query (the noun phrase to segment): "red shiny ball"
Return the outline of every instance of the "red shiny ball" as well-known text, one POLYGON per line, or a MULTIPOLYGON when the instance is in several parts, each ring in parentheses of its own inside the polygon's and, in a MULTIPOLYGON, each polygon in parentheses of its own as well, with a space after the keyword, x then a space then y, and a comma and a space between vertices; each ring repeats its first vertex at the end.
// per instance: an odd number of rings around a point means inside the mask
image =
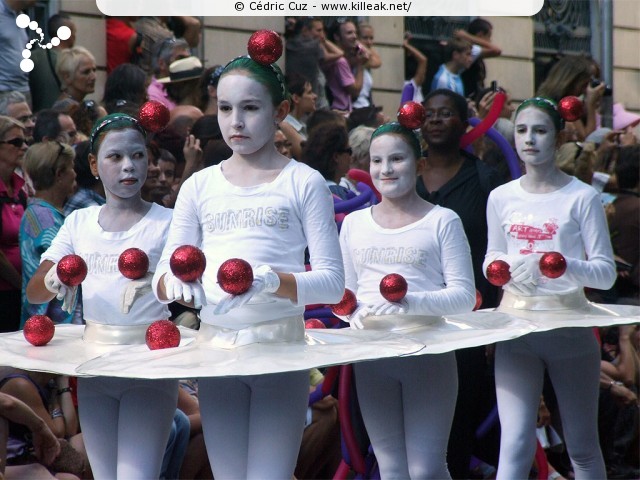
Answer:
POLYGON ((164 320, 158 320, 149 325, 146 332, 145 339, 148 348, 152 350, 169 348, 173 348, 179 346, 181 337, 179 329, 174 323, 166 319, 164 320))
POLYGON ((495 286, 502 286, 506 284, 511 278, 510 272, 509 270, 510 268, 508 263, 502 260, 496 260, 487 265, 486 276, 490 283, 495 286))
POLYGON ((264 65, 268 65, 277 61, 281 56, 283 52, 283 43, 281 38, 277 32, 270 30, 259 30, 252 34, 248 43, 248 52, 251 58, 258 63, 264 65))
POLYGON ((155 133, 159 132, 165 129, 170 120, 170 111, 165 105, 157 101, 151 100, 144 103, 140 108, 138 114, 139 122, 147 131, 155 133))
POLYGON ((558 110, 561 116, 565 121, 569 122, 573 122, 583 117, 584 112, 584 108, 583 103, 578 97, 574 96, 566 96, 561 99, 558 104, 558 110))
POLYGON ((412 130, 421 128, 426 119, 426 112, 422 104, 412 101, 406 101, 399 109, 397 114, 398 122, 403 126, 412 130))
POLYGON ((88 270, 86 263, 79 255, 71 254, 65 256, 58 262, 56 271, 60 281, 66 285, 71 287, 80 285, 86 277, 88 270))
POLYGON ((118 263, 118 269, 124 277, 134 280, 144 277, 149 268, 149 259, 147 255, 143 250, 136 248, 128 248, 119 256, 118 263))
POLYGON ((229 294, 238 295, 245 293, 251 286, 254 280, 252 267, 247 261, 237 258, 232 258, 222 263, 218 269, 217 280, 222 290, 229 294))
POLYGON ((389 302, 400 302, 405 296, 408 289, 408 284, 402 275, 394 273, 391 273, 382 278, 379 287, 381 295, 389 302))
POLYGON ((476 299, 476 302, 474 306, 473 311, 475 311, 479 309, 481 307, 483 300, 481 293, 476 289, 475 295, 476 299))
POLYGON ((567 268, 567 263, 565 258, 560 252, 546 252, 540 259, 539 265, 541 273, 545 276, 553 279, 558 278, 564 274, 567 268))
POLYGON ((305 328, 308 329, 322 329, 326 328, 326 325, 319 319, 315 318, 311 318, 305 321, 305 328))
POLYGON ((344 316, 352 314, 356 310, 357 306, 357 300, 354 292, 349 289, 346 289, 340 302, 331 306, 332 312, 336 315, 340 315, 344 316))
POLYGON ((206 258, 204 254, 199 248, 192 245, 184 245, 177 248, 170 257, 170 268, 172 272, 176 277, 185 282, 192 282, 198 280, 202 275, 206 267, 206 258))
POLYGON ((23 332, 25 339, 31 344, 35 346, 42 346, 48 343, 53 338, 55 330, 55 326, 52 320, 47 315, 33 315, 25 322, 23 332))

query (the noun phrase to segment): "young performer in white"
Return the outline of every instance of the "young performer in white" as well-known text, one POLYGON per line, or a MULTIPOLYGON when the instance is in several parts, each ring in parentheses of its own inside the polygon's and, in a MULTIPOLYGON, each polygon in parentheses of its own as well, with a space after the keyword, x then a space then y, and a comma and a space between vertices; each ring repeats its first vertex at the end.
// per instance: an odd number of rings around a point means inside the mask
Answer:
MULTIPOLYGON (((356 292, 360 307, 348 318, 353 329, 381 329, 383 322, 389 322, 386 328, 425 324, 434 321, 446 313, 470 312, 476 302, 469 246, 459 218, 453 211, 422 200, 415 190, 416 179, 424 166, 419 141, 413 132, 397 123, 381 125, 373 134, 370 149, 370 171, 373 183, 383 197, 378 205, 349 214, 342 225, 340 240, 345 265, 346 287, 356 292), (379 284, 382 278, 389 273, 400 273, 408 282, 408 293, 400 303, 389 303, 381 296, 379 284)), ((418 478, 450 478, 446 463, 446 448, 455 406, 457 387, 457 372, 454 352, 379 360, 355 364, 356 386, 365 424, 383 479, 418 478)))
MULTIPOLYGON (((98 121, 92 132, 90 162, 92 173, 102 179, 106 194, 106 204, 78 210, 69 215, 49 248, 42 256, 41 265, 27 286, 28 299, 34 303, 46 302, 57 296, 68 305, 77 288, 63 285, 56 274, 57 263, 64 255, 77 254, 84 259, 88 267, 88 274, 82 285, 85 326, 67 330, 84 336, 84 342, 63 342, 60 347, 67 350, 67 362, 76 361, 93 348, 97 357, 106 344, 144 344, 146 327, 156 320, 170 317, 167 307, 156 300, 150 288, 151 274, 141 280, 128 280, 118 271, 118 258, 124 250, 135 247, 143 250, 149 258, 150 270, 154 270, 160 257, 171 219, 171 210, 142 200, 140 190, 146 178, 148 160, 145 145, 145 132, 136 119, 125 114, 112 114, 98 121)), ((162 460, 176 406, 178 390, 177 380, 126 379, 107 377, 91 377, 78 379, 78 396, 80 421, 89 458, 95 478, 158 478, 162 460)), ((57 362, 64 358, 53 355, 49 367, 55 371, 57 362)), ((42 356, 56 352, 45 345, 42 356)))
MULTIPOLYGON (((273 140, 276 127, 287 115, 289 107, 282 74, 275 64, 260 64, 248 57, 239 57, 226 66, 218 84, 218 118, 224 139, 234 154, 220 164, 196 173, 183 184, 177 200, 167 243, 154 278, 154 287, 161 302, 194 300, 196 306, 203 304, 198 342, 206 342, 229 349, 242 347, 243 353, 259 343, 304 342, 303 309, 306 304, 339 302, 344 290, 344 276, 330 192, 319 172, 277 153, 273 140), (206 256, 207 267, 200 282, 183 283, 170 272, 169 259, 173 251, 184 243, 201 247, 206 256), (216 273, 220 265, 229 258, 241 258, 253 265, 254 283, 247 293, 235 296, 225 294, 217 283, 216 273), (312 271, 305 272, 304 251, 308 244, 312 271)), ((199 397, 207 449, 215 479, 283 479, 292 477, 305 422, 309 390, 308 370, 232 377, 199 378, 199 397)), ((265 372, 270 363, 286 363, 287 359, 275 354, 264 358, 265 372)))
POLYGON ((560 171, 554 163, 557 136, 564 124, 555 102, 537 97, 524 101, 516 113, 515 143, 518 154, 526 166, 526 175, 494 190, 490 195, 487 210, 489 234, 485 268, 494 260, 505 260, 510 266, 511 280, 504 287, 504 296, 498 310, 529 319, 543 330, 497 345, 495 366, 498 405, 502 429, 498 480, 527 478, 535 451, 536 416, 542 387, 544 370, 548 371, 558 399, 565 440, 577 480, 607 478, 598 442, 597 419, 600 356, 597 342, 591 328, 552 328, 555 320, 558 326, 568 326, 567 318, 590 314, 590 308, 584 297, 583 286, 607 290, 614 283, 616 273, 605 215, 598 193, 590 186, 560 171), (557 279, 543 277, 539 265, 541 254, 551 251, 563 253, 567 263, 566 273, 557 279))

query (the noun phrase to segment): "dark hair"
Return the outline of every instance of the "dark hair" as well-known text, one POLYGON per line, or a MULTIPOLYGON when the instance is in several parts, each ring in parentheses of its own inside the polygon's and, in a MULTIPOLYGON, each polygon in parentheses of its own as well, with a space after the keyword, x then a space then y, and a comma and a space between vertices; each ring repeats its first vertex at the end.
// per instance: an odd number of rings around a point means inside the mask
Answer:
POLYGON ((205 168, 214 165, 216 165, 232 156, 233 150, 222 140, 215 139, 208 142, 206 146, 203 150, 203 160, 205 168))
POLYGON ((139 66, 128 63, 124 63, 119 65, 110 72, 105 84, 103 102, 108 113, 113 113, 120 110, 122 106, 117 103, 123 100, 137 108, 144 103, 147 97, 146 82, 146 74, 139 66))
POLYGON ((441 88, 432 91, 428 94, 425 97, 423 104, 426 108, 426 105, 430 99, 436 96, 445 96, 451 99, 453 103, 455 110, 462 122, 468 122, 468 107, 466 99, 461 95, 453 91, 448 89, 441 88))
POLYGON ((48 35, 52 38, 57 35, 57 31, 60 27, 65 25, 69 23, 73 23, 71 17, 67 14, 62 13, 58 13, 53 15, 48 19, 47 24, 47 31, 48 35))
POLYGON ((469 23, 467 27, 467 31, 472 35, 476 35, 480 33, 488 33, 492 31, 493 27, 491 23, 485 19, 478 17, 469 23))
POLYGON ((92 100, 85 100, 72 106, 69 111, 69 114, 75 123, 77 130, 88 136, 90 135, 94 123, 98 120, 100 112, 99 113, 97 101, 92 100))
POLYGON ((76 175, 76 181, 79 187, 90 189, 101 181, 95 178, 91 171, 88 158, 90 151, 90 141, 83 141, 74 146, 75 151, 74 168, 76 175))
POLYGON ((190 133, 200 140, 200 145, 203 150, 210 140, 222 140, 222 136, 217 119, 217 115, 205 115, 196 120, 191 128, 190 133))
POLYGON ((164 130, 154 135, 153 140, 160 149, 165 149, 172 153, 178 164, 183 164, 185 161, 183 150, 186 137, 180 135, 173 125, 169 124, 164 130))
POLYGON ((303 75, 297 72, 293 72, 285 75, 286 85, 288 90, 290 94, 303 95, 305 90, 305 85, 311 82, 303 75))
POLYGON ((308 135, 310 135, 313 130, 326 123, 335 124, 339 121, 345 121, 344 117, 340 113, 330 110, 322 110, 318 109, 310 114, 306 121, 308 135))
POLYGON ((208 87, 211 86, 217 88, 218 83, 224 69, 224 67, 220 65, 215 65, 204 70, 199 80, 198 87, 199 95, 199 105, 195 105, 203 111, 206 110, 209 100, 209 94, 208 87))
POLYGON ((45 109, 38 112, 33 132, 34 143, 42 142, 45 136, 50 139, 56 139, 60 134, 62 130, 59 119, 59 115, 64 114, 60 112, 52 109, 45 109))
POLYGON ((615 171, 619 188, 626 189, 630 189, 635 188, 640 180, 640 144, 633 145, 628 145, 619 148, 617 162, 615 167, 615 171))
POLYGON ((334 154, 342 152, 349 142, 348 131, 343 126, 329 123, 317 127, 309 136, 302 150, 301 157, 301 162, 306 164, 320 172, 323 177, 328 180, 334 180, 336 168, 336 164, 334 160, 334 154))

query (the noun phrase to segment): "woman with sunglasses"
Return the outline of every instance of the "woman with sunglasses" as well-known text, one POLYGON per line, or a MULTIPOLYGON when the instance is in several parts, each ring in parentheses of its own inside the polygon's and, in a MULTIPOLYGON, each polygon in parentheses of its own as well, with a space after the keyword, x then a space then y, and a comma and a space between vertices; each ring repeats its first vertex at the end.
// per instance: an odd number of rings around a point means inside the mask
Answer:
POLYGON ((7 116, 0 116, 0 309, 3 313, 0 323, 0 332, 9 332, 18 330, 20 322, 20 313, 22 280, 21 276, 22 266, 18 236, 20 223, 26 207, 26 200, 25 181, 15 170, 21 168, 23 159, 27 146, 25 139, 25 130, 23 124, 7 116))

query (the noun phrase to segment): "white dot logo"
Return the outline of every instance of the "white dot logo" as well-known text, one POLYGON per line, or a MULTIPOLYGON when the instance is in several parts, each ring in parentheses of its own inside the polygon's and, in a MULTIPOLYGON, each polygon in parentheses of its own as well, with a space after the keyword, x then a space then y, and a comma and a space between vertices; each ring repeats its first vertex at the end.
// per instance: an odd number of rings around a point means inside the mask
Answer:
POLYGON ((49 43, 44 44, 44 34, 36 21, 32 21, 28 15, 24 14, 21 14, 16 17, 16 25, 23 30, 28 28, 36 33, 40 38, 31 40, 25 45, 25 49, 21 52, 23 58, 20 63, 20 69, 25 72, 29 72, 33 70, 34 66, 34 62, 31 58, 31 52, 35 43, 42 49, 51 49, 52 47, 60 45, 61 40, 68 40, 71 36, 71 31, 69 27, 65 26, 61 26, 57 31, 57 36, 52 37, 49 43))

